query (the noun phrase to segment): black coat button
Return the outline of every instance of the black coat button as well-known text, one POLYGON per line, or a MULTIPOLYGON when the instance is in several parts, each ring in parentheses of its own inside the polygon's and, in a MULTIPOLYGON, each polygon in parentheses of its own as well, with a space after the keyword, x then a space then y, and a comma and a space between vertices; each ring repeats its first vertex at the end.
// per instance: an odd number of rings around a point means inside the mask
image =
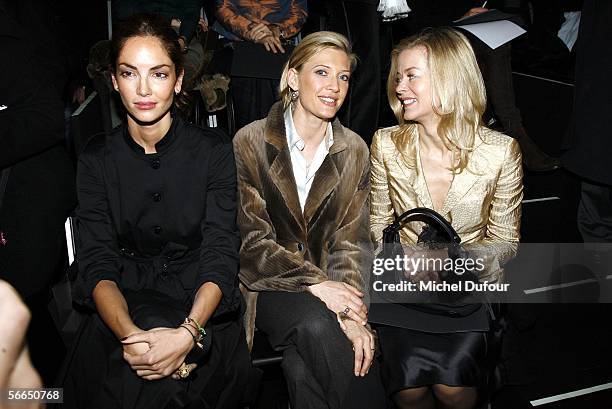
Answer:
POLYGON ((162 232, 162 227, 160 226, 155 226, 153 230, 155 234, 159 234, 158 235, 162 232))
POLYGON ((157 202, 161 201, 161 195, 160 193, 157 193, 153 194, 153 199, 156 203, 157 202))
POLYGON ((151 167, 154 169, 159 169, 161 163, 159 158, 156 158, 151 161, 151 167))
POLYGON ((301 252, 305 251, 304 250, 304 244, 300 242, 298 242, 297 245, 298 250, 301 252))

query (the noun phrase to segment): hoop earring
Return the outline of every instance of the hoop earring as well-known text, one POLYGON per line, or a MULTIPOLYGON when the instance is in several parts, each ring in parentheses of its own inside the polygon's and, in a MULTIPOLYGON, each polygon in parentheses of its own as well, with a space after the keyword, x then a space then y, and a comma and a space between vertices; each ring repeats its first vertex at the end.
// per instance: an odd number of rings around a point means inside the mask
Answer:
POLYGON ((299 95, 299 91, 297 90, 291 90, 291 101, 294 102, 298 99, 299 95))

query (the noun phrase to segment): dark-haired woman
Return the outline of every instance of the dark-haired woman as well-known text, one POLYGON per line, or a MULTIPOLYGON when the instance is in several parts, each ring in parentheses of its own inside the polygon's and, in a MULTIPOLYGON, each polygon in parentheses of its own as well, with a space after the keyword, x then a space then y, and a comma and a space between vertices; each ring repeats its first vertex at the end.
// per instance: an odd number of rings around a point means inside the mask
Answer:
POLYGON ((249 362, 240 316, 241 297, 236 286, 239 237, 235 223, 236 201, 236 176, 231 144, 223 133, 198 128, 173 115, 173 106, 182 84, 181 52, 175 32, 157 17, 139 15, 127 21, 114 32, 112 43, 112 79, 127 112, 126 121, 109 135, 94 137, 80 155, 78 169, 78 218, 80 241, 78 256, 83 302, 95 309, 73 352, 64 388, 64 400, 68 408, 180 408, 184 407, 223 408, 239 407, 249 362), (212 345, 204 358, 200 346, 210 341, 212 345))

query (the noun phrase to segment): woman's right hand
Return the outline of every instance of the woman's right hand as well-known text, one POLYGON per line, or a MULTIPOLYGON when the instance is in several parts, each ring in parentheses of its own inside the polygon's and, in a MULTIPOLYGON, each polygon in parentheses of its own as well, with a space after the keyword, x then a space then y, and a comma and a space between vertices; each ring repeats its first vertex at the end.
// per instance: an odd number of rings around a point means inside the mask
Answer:
MULTIPOLYGON (((328 280, 308 287, 308 291, 325 303, 328 309, 337 314, 343 313, 348 307, 349 311, 347 317, 362 325, 366 325, 367 321, 367 308, 365 304, 362 300, 364 294, 351 285, 341 282, 328 280)), ((342 319, 338 320, 343 330, 347 329, 342 319)))

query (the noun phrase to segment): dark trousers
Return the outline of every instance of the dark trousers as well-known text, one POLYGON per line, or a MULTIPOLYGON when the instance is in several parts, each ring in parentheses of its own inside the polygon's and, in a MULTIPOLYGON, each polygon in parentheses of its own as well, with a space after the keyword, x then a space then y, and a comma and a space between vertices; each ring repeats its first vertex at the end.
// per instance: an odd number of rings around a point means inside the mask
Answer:
POLYGON ((325 2, 328 16, 328 21, 326 29, 340 33, 347 37, 358 59, 358 63, 352 78, 347 97, 339 114, 339 118, 343 124, 361 136, 369 145, 378 126, 381 85, 381 74, 379 35, 379 17, 376 4, 363 3, 351 1, 334 0, 325 2))
POLYGON ((261 292, 258 297, 256 327, 264 332, 275 349, 283 351, 283 369, 286 379, 292 408, 297 409, 345 409, 376 409, 385 407, 385 397, 376 361, 365 377, 355 377, 354 372, 354 354, 350 342, 342 331, 334 315, 320 300, 309 293, 269 292, 261 292))

